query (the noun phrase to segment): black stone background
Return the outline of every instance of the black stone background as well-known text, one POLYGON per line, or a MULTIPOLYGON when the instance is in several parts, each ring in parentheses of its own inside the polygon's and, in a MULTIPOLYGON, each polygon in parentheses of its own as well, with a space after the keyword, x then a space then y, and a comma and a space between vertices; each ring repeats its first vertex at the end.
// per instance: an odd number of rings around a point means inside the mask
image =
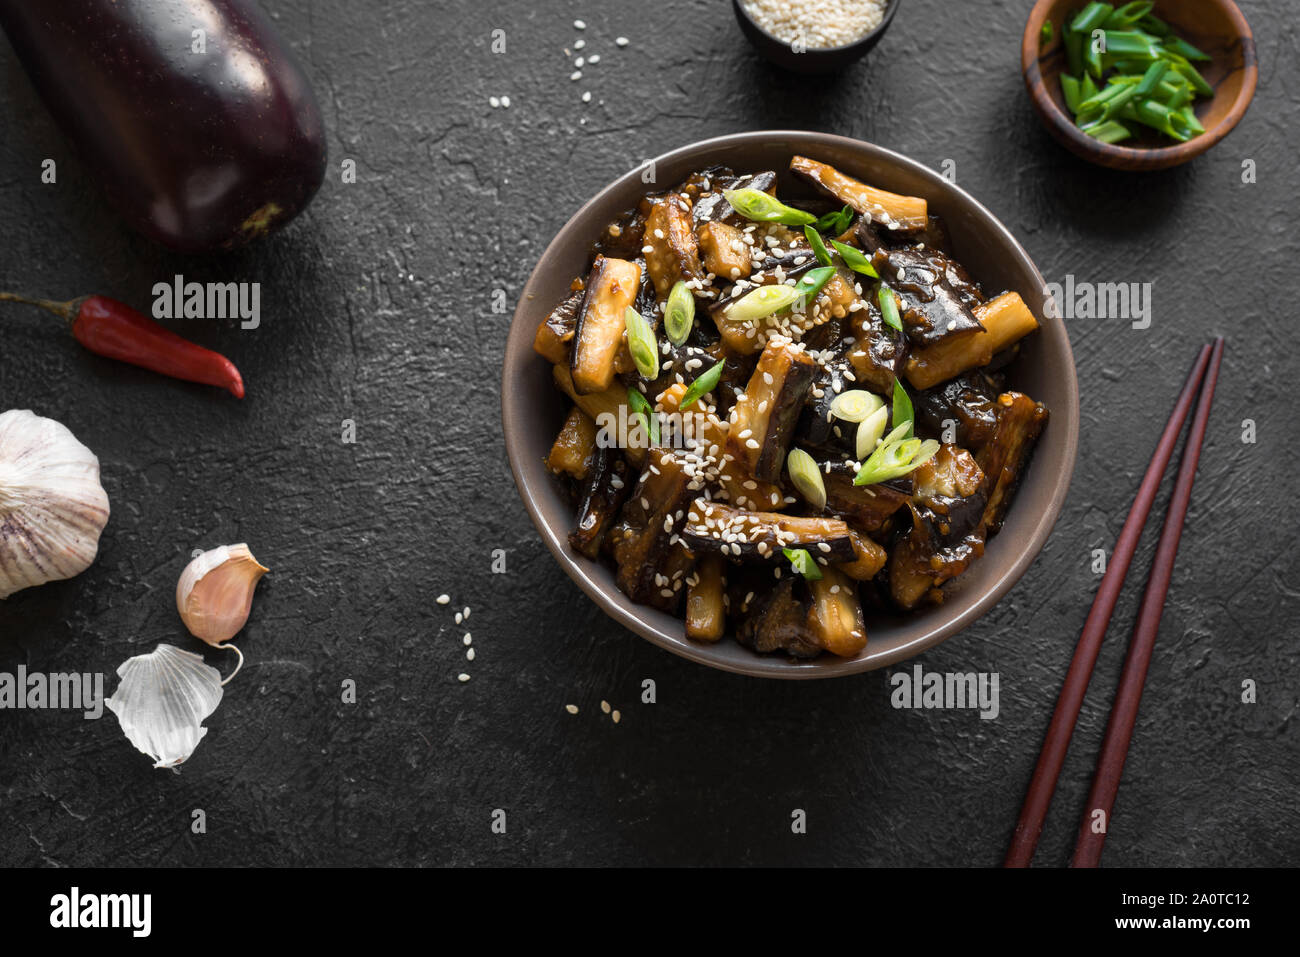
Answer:
MULTIPOLYGON (((263 0, 314 84, 330 129, 330 175, 311 209, 286 231, 232 256, 182 259, 128 233, 104 204, 1 42, 0 283, 57 298, 104 291, 147 309, 160 278, 262 282, 262 328, 191 322, 177 328, 235 358, 250 388, 244 402, 87 355, 51 320, 13 305, 2 311, 0 408, 29 408, 63 422, 98 454, 113 510, 96 563, 79 578, 20 593, 0 605, 0 669, 105 671, 164 640, 198 651, 174 611, 173 586, 192 549, 245 540, 270 568, 240 644, 249 658, 182 773, 155 771, 108 715, 96 723, 69 712, 0 712, 0 862, 13 865, 452 864, 994 864, 1000 861, 1092 591, 1091 550, 1110 547, 1196 348, 1217 332, 1229 342, 1194 500, 1104 860, 1109 866, 1291 864, 1297 859, 1297 600, 1293 284, 1296 273, 1297 28, 1283 0, 1242 2, 1259 42, 1260 92, 1239 130, 1200 160, 1164 174, 1126 175, 1089 167, 1053 144, 1031 111, 1017 67, 1027 2, 907 0, 878 51, 835 80, 779 76, 746 45, 724 0, 581 3, 263 0), (1071 497, 1041 558, 991 615, 919 660, 927 670, 999 672, 1002 713, 892 710, 885 672, 815 684, 762 681, 714 672, 661 651, 611 623, 556 567, 519 504, 499 435, 498 377, 509 316, 492 313, 494 287, 513 301, 546 243, 584 199, 645 158, 715 133, 782 127, 827 130, 877 142, 936 168, 954 159, 958 181, 1005 222, 1050 279, 1154 282, 1155 319, 1146 332, 1112 319, 1070 324, 1082 395, 1082 437, 1071 497), (580 35, 602 60, 574 83, 565 49, 580 35), (469 605, 477 659, 467 665, 453 610, 469 605), (489 574, 492 548, 508 550, 508 574, 489 574), (58 185, 39 184, 44 157, 58 160, 58 185), (340 184, 342 159, 357 160, 358 183, 340 184), (1258 704, 1239 703, 1245 678, 1259 683, 1258 704), (642 680, 657 682, 657 704, 639 703, 642 680), (794 808, 808 812, 807 835, 791 834, 794 808), (356 445, 340 443, 343 419, 357 421, 356 445), (360 688, 355 706, 339 701, 345 678, 360 688), (1244 418, 1257 421, 1258 443, 1239 440, 1244 418), (507 834, 490 832, 494 808, 507 811, 507 834), (1240 182, 1246 158, 1258 163, 1258 185, 1240 182), (495 28, 507 31, 506 55, 488 49, 495 28), (193 809, 206 811, 207 834, 190 832, 193 809), (602 698, 623 712, 618 726, 599 711, 602 698)), ((1067 862, 1156 533, 1145 539, 1092 685, 1037 859, 1044 866, 1067 862)))

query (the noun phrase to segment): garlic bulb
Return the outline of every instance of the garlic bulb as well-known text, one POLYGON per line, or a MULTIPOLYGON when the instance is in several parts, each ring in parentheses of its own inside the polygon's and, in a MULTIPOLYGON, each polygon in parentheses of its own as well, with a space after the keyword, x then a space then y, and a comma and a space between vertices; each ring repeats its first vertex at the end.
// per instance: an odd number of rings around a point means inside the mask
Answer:
POLYGON ((242 543, 214 548, 195 557, 184 570, 178 582, 176 593, 177 608, 185 625, 194 636, 214 646, 231 639, 246 624, 257 582, 269 570, 257 562, 246 545, 242 543))
POLYGON ((26 410, 11 410, 0 414, 0 600, 24 588, 75 576, 87 568, 96 557, 100 534, 110 515, 108 499, 100 483, 98 458, 59 423, 26 410))
POLYGON ((152 653, 130 658, 116 670, 122 681, 106 704, 116 715, 126 736, 138 750, 154 759, 156 768, 173 767, 188 759, 207 732, 201 722, 216 710, 223 696, 220 674, 198 655, 167 644, 159 644, 152 653))

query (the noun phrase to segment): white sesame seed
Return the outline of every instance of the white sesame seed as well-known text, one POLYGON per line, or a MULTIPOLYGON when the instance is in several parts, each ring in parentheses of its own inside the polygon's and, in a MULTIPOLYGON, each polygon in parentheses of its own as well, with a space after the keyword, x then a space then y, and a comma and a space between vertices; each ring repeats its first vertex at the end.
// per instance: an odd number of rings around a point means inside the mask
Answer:
POLYGON ((501 106, 504 108, 509 108, 511 104, 510 97, 508 96, 502 96, 500 99, 501 106))
POLYGON ((468 632, 463 635, 463 644, 467 646, 472 644, 472 634, 468 632))
POLYGON ((470 675, 466 673, 460 673, 458 676, 458 680, 463 683, 470 681, 470 675))
POLYGON ((494 96, 490 96, 489 101, 490 107, 494 108, 498 108, 500 105, 500 101, 498 97, 494 96))
POLYGON ((577 714, 579 710, 578 706, 571 704, 565 704, 565 710, 570 714, 577 714))
POLYGON ((586 23, 580 19, 576 19, 573 23, 574 28, 578 30, 586 30, 586 23))
POLYGON ((616 724, 620 722, 621 718, 621 714, 618 710, 614 710, 611 715, 612 721, 616 724))
POLYGON ((621 47, 624 47, 628 45, 630 41, 625 36, 620 36, 616 38, 616 44, 621 47))
POLYGON ((582 94, 581 98, 584 103, 590 103, 592 96, 590 91, 586 91, 582 94))
POLYGON ((611 705, 605 700, 600 701, 600 707, 603 713, 608 714, 611 712, 611 705))
POLYGON ((466 658, 470 661, 474 660, 475 656, 475 651, 472 647, 466 650, 466 658))
POLYGON ((444 594, 439 595, 436 599, 437 604, 441 605, 445 605, 449 604, 451 600, 449 595, 444 593, 444 594))

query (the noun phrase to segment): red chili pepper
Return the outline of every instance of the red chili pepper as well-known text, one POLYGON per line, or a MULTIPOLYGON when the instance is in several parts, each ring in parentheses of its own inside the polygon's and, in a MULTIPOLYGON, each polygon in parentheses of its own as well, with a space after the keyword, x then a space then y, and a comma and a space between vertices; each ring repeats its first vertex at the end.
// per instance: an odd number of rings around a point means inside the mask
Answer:
POLYGON ((193 343, 164 328, 134 309, 116 300, 101 295, 90 295, 64 303, 59 303, 0 292, 0 301, 14 301, 38 306, 61 316, 70 322, 73 335, 84 347, 97 354, 136 365, 179 379, 225 388, 238 399, 244 396, 242 377, 232 362, 224 356, 193 343))

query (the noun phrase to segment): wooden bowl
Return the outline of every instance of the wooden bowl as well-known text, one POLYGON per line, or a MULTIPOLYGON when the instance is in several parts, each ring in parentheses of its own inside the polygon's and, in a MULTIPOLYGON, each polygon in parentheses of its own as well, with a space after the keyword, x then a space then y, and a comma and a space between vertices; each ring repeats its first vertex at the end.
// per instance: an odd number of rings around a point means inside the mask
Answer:
POLYGON ((1044 545, 1066 497, 1078 445, 1079 409, 1075 369, 1065 323, 1047 312, 1044 280, 1025 250, 985 207, 932 169, 881 147, 831 134, 793 131, 764 131, 729 135, 685 146, 655 160, 656 182, 674 184, 691 172, 721 163, 743 171, 778 170, 782 196, 798 186, 786 169, 793 153, 816 158, 886 190, 927 197, 931 210, 944 218, 953 253, 988 292, 1018 291, 1041 322, 1041 328, 1023 341, 1019 356, 1006 370, 1008 385, 1044 403, 1051 413, 1001 533, 990 540, 983 557, 948 587, 945 603, 909 614, 873 612, 868 622, 869 644, 857 658, 842 659, 829 655, 803 662, 753 652, 728 635, 712 645, 686 639, 682 619, 633 602, 616 587, 611 566, 576 553, 567 542, 576 511, 543 463, 570 404, 554 387, 550 365, 532 350, 536 327, 568 292, 572 278, 588 271, 592 241, 606 225, 634 206, 648 189, 639 166, 607 186, 570 218, 547 248, 523 290, 507 340, 502 378, 502 413, 507 454, 521 498, 542 538, 563 570, 618 623, 671 652, 715 668, 760 677, 803 679, 834 677, 889 666, 920 653, 960 631, 992 607, 1026 571, 1044 545))
POLYGON ((1195 111, 1206 131, 1184 143, 1173 143, 1153 131, 1149 137, 1112 145, 1101 142, 1081 132, 1066 106, 1058 78, 1066 63, 1063 41, 1065 20, 1084 6, 1083 0, 1038 0, 1030 13, 1022 43, 1022 68, 1024 81, 1038 115, 1056 139, 1081 158, 1110 168, 1138 171, 1165 169, 1182 164, 1208 150, 1230 133, 1244 115, 1255 93, 1258 71, 1253 35, 1242 13, 1232 0, 1184 0, 1157 2, 1153 13, 1173 27, 1177 34, 1213 58, 1209 64, 1195 64, 1215 92, 1211 98, 1198 100, 1195 111), (1049 20, 1054 32, 1050 43, 1041 47, 1041 30, 1049 20))

